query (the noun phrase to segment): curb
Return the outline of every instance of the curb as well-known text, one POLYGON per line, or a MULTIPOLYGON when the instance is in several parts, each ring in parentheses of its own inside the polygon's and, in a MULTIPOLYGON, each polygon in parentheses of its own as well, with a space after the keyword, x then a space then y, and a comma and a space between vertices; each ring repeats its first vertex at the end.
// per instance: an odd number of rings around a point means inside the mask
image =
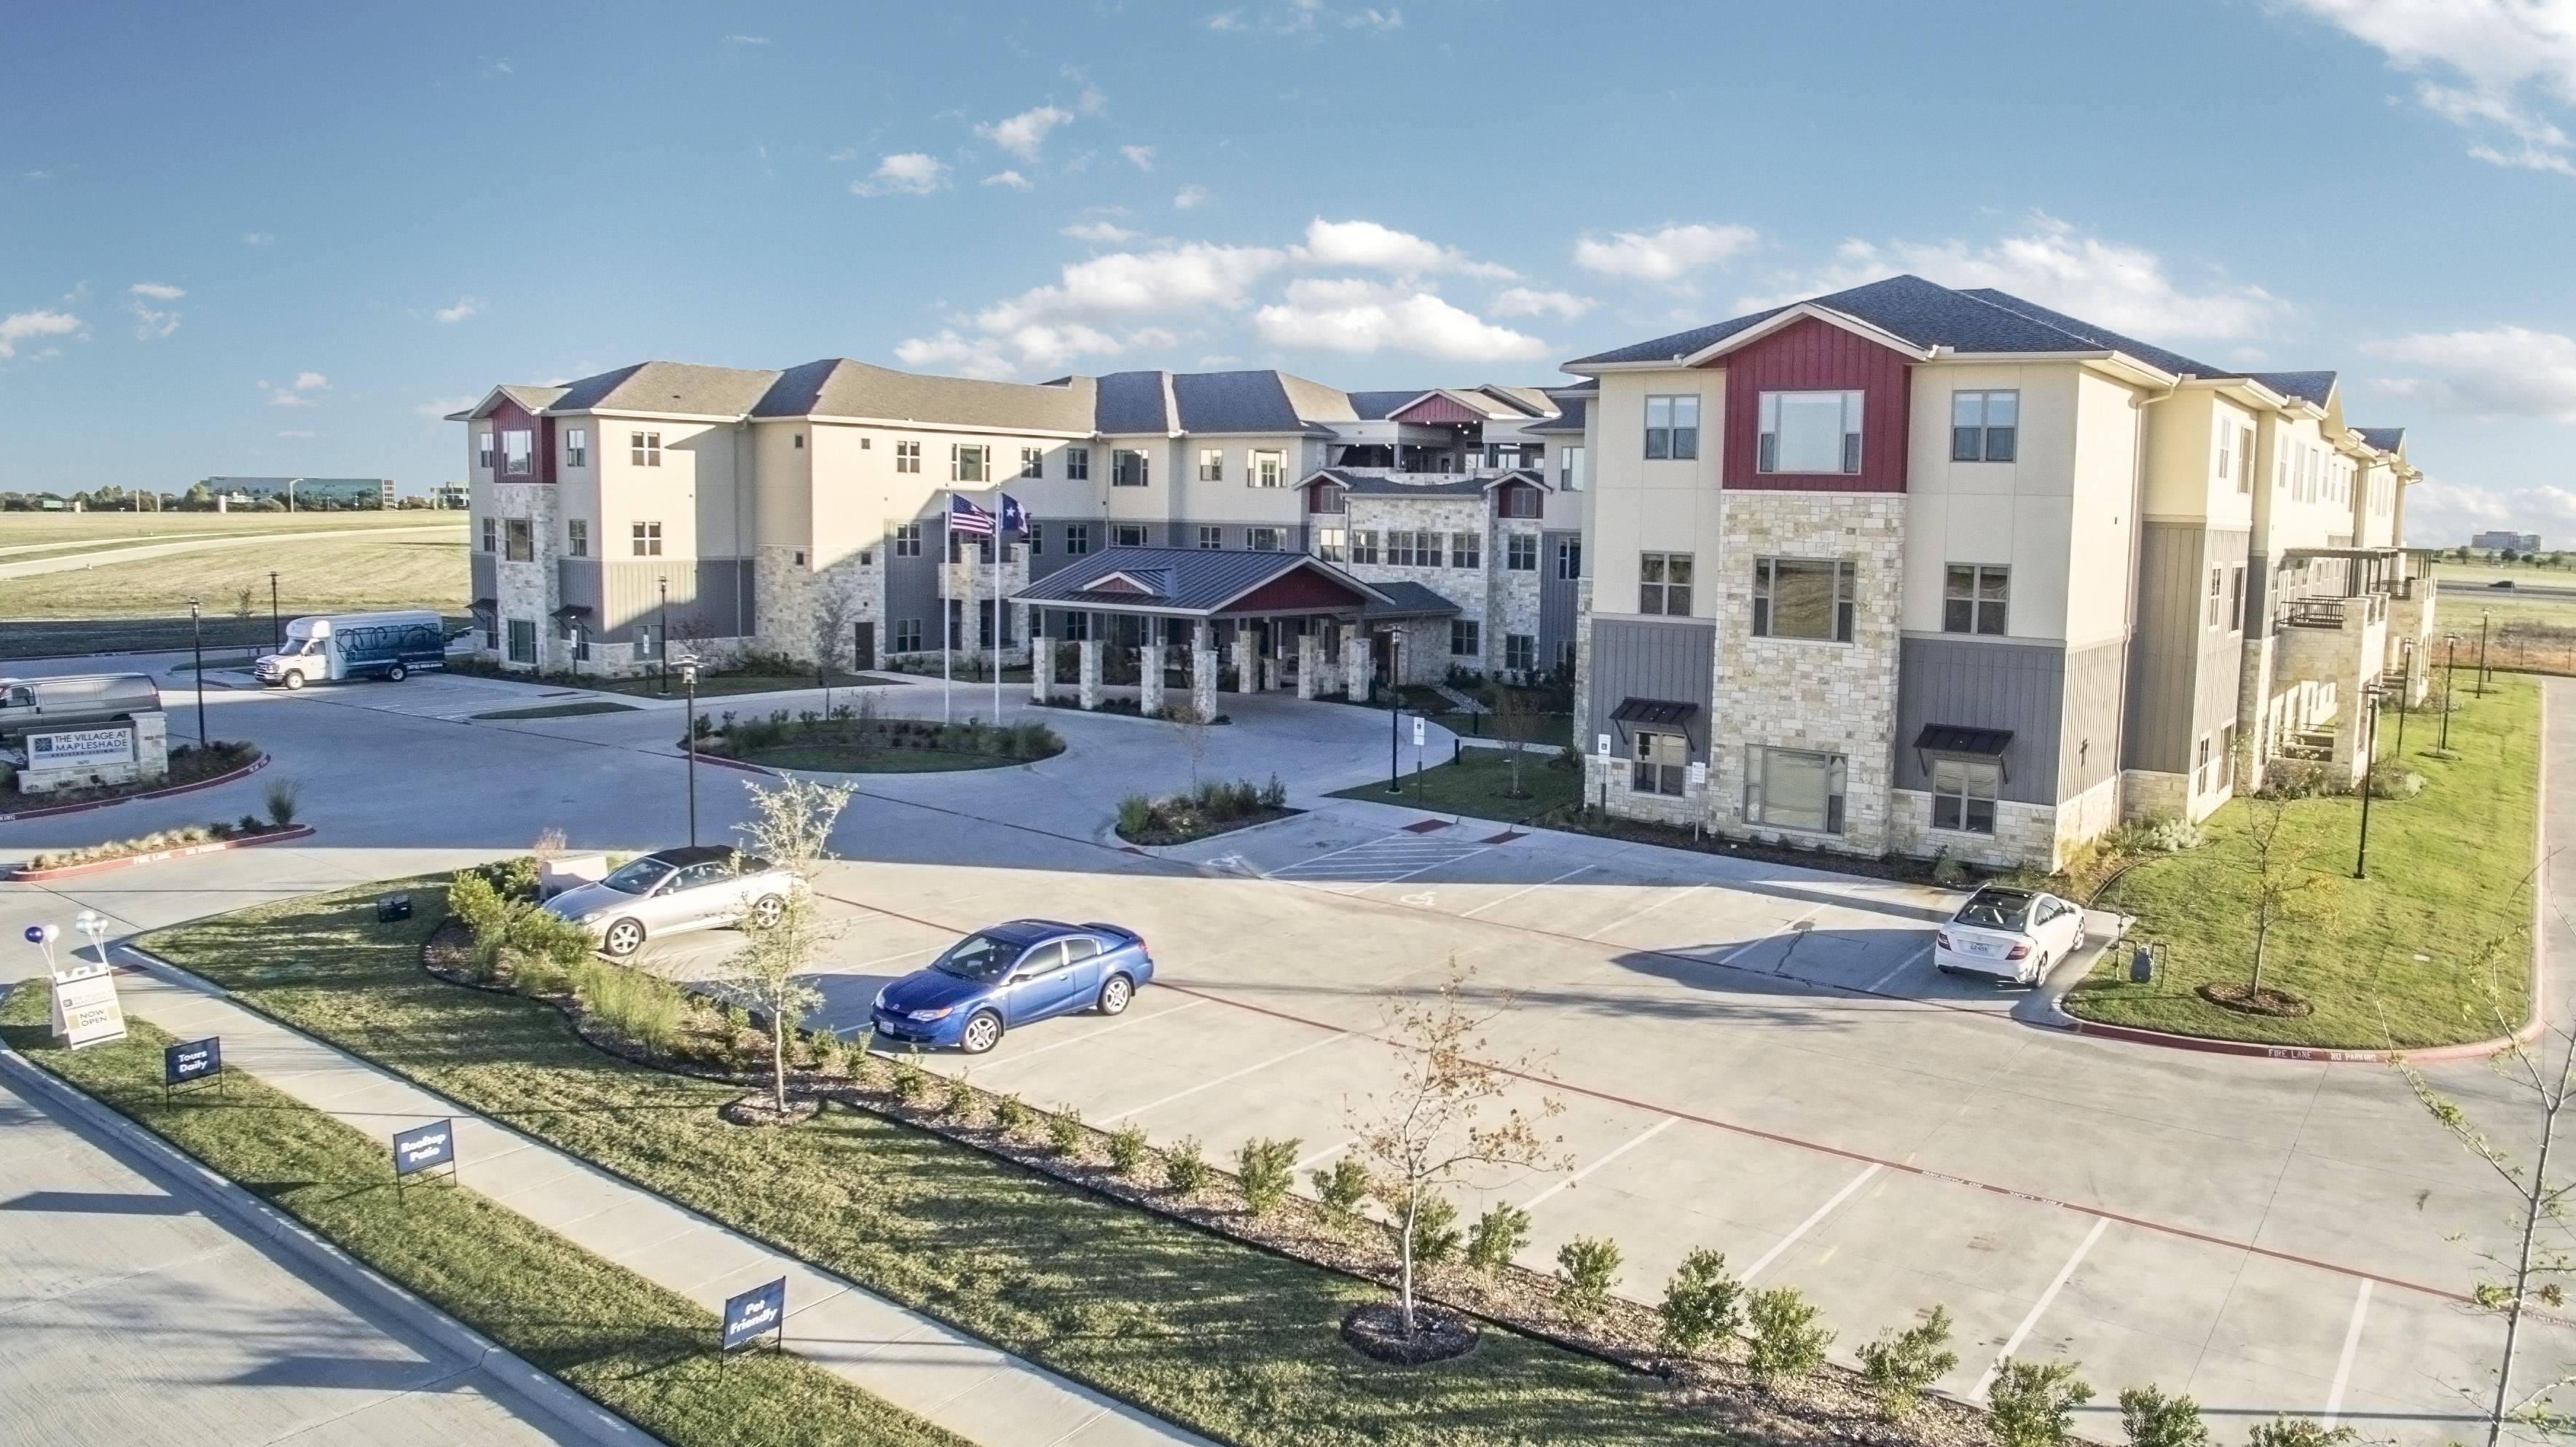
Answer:
POLYGON ((0 824, 83 812, 131 802, 168 797, 220 786, 245 778, 267 766, 272 757, 263 752, 248 764, 227 773, 180 785, 110 798, 63 805, 41 807, 0 815, 0 824))
POLYGON ((312 836, 316 831, 313 825, 298 825, 246 838, 222 839, 182 847, 46 869, 12 868, 0 872, 0 881, 33 883, 72 878, 210 853, 294 841, 312 836))
POLYGON ((2306 1063, 2389 1065, 2434 1063, 2483 1058, 2534 1040, 2546 1026, 2538 1015, 2513 1035, 2456 1045, 2390 1050, 2377 1050, 2281 1045, 2214 1039, 2088 1021, 2062 1012, 2064 1022, 2060 1027, 2068 1033, 2163 1048, 2218 1055, 2306 1063))
POLYGON ((207 1214, 289 1259, 300 1274, 337 1284, 366 1305, 443 1350, 470 1370, 481 1370, 578 1439, 605 1447, 653 1447, 657 1440, 355 1258, 109 1106, 51 1075, 6 1046, 0 1046, 0 1077, 60 1107, 64 1113, 144 1159, 179 1192, 211 1207, 207 1214))

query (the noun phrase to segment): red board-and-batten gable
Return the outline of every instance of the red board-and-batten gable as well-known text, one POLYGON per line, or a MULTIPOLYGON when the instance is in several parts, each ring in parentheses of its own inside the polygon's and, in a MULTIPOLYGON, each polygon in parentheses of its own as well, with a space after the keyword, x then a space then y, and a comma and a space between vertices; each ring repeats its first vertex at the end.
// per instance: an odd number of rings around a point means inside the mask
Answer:
POLYGON ((1216 610, 1219 614, 1285 613, 1289 612, 1358 609, 1366 600, 1361 594, 1312 567, 1299 567, 1258 587, 1216 610))
POLYGON ((1909 356, 1821 319, 1807 317, 1705 364, 1727 371, 1722 487, 1737 490, 1900 493, 1906 491, 1910 413, 1909 356), (1763 391, 1859 390, 1864 394, 1861 468, 1858 474, 1763 474, 1756 471, 1759 424, 1758 398, 1763 391))
POLYGON ((484 418, 494 434, 494 481, 501 483, 551 483, 556 482, 554 460, 554 424, 551 418, 535 418, 518 403, 505 394, 496 400, 484 418), (525 474, 510 474, 503 471, 503 452, 500 435, 513 430, 531 432, 531 470, 525 474))
POLYGON ((1485 414, 1470 408, 1443 394, 1434 393, 1390 414, 1390 420, 1411 424, 1481 424, 1489 420, 1485 414))

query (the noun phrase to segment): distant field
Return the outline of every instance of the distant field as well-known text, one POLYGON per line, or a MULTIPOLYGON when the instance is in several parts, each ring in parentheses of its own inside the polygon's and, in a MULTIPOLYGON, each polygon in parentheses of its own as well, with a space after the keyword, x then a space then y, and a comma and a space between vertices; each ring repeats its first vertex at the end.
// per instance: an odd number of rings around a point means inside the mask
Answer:
POLYGON ((2482 588, 2494 581, 2505 579, 2535 587, 2576 587, 2576 567, 2554 568, 2536 564, 2507 565, 2481 562, 2462 563, 2445 561, 2435 564, 2435 576, 2444 588, 2482 588))
POLYGON ((462 513, 394 510, 279 513, 56 513, 0 512, 0 562, 144 542, 162 542, 212 536, 451 524, 462 534, 466 519, 462 513))
POLYGON ((378 539, 361 536, 231 546, 0 580, 0 615, 12 620, 184 616, 189 598, 201 598, 208 615, 269 614, 269 572, 279 572, 280 604, 286 615, 394 607, 429 607, 449 613, 463 613, 469 587, 467 552, 462 530, 451 540, 434 534, 378 539))

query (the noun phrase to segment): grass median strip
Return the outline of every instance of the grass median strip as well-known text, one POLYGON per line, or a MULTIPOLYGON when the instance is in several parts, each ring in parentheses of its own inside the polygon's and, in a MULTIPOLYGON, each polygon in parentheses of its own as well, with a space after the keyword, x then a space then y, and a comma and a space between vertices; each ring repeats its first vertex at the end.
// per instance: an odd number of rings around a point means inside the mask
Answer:
POLYGON ((962 1439, 907 1415, 808 1361, 763 1351, 720 1364, 714 1355, 715 1315, 466 1189, 441 1186, 395 1192, 387 1145, 238 1073, 222 1094, 201 1091, 168 1098, 161 1089, 161 1049, 174 1038, 138 1020, 125 1041, 70 1053, 47 1038, 45 992, 31 981, 0 1006, 0 1035, 35 1064, 118 1111, 414 1292, 674 1447, 767 1447, 859 1443, 874 1447, 964 1447, 962 1439))
POLYGON ((400 883, 423 904, 416 920, 377 925, 371 903, 383 886, 247 910, 146 937, 143 946, 229 988, 239 1000, 891 1298, 1194 1430, 1253 1447, 1409 1442, 1478 1446, 1561 1441, 1614 1444, 1728 1443, 1723 1425, 1673 1408, 1656 1383, 1570 1351, 1495 1329, 1469 1357, 1424 1369, 1380 1366, 1346 1349, 1336 1332, 1343 1313, 1381 1290, 1088 1192, 873 1114, 834 1106, 797 1129, 755 1132, 722 1124, 715 1110, 740 1090, 642 1068, 588 1047, 543 1003, 449 985, 422 972, 418 949, 442 913, 443 880, 400 883))

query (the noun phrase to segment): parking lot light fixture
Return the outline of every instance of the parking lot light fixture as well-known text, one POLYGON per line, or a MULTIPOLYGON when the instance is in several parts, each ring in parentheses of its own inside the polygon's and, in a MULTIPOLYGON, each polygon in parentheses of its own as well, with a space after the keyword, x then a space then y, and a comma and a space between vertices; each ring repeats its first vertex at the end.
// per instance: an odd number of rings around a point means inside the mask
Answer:
POLYGON ((2488 646, 2492 615, 2491 610, 2482 609, 2476 672, 2475 692, 2481 697, 2486 695, 2491 677, 2488 659, 2488 646))
POLYGON ((201 605, 200 600, 192 597, 187 604, 192 625, 192 652, 194 668, 198 742, 200 749, 205 749, 207 742, 204 697, 204 675, 202 650, 201 605))
POLYGON ((696 802, 695 693, 699 664, 695 654, 688 654, 678 660, 686 694, 684 744, 687 763, 687 798, 689 843, 694 848, 698 842, 697 806, 696 802))

